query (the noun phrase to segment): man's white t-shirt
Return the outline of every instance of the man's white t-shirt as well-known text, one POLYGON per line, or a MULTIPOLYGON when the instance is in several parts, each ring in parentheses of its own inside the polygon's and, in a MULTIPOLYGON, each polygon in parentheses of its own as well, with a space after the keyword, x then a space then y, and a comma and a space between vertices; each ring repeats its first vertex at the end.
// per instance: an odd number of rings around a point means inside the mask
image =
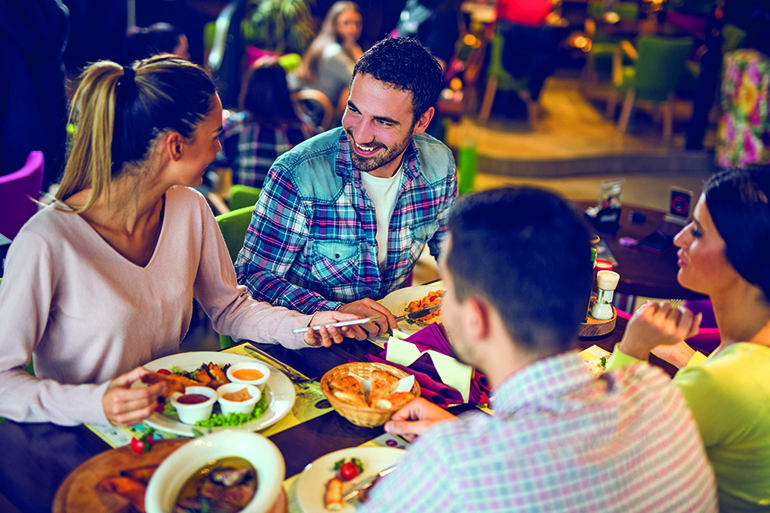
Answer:
POLYGON ((390 219, 394 210, 403 174, 403 164, 391 178, 381 178, 362 171, 361 176, 363 186, 370 198, 374 204, 377 224, 376 239, 378 246, 378 263, 382 271, 385 268, 387 257, 389 225, 390 219))

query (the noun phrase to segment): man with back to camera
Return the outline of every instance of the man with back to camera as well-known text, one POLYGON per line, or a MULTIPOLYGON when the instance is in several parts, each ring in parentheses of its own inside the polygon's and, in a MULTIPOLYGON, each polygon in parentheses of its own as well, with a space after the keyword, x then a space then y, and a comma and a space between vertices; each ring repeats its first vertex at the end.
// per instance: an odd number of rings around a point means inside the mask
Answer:
POLYGON ((382 40, 365 53, 356 64, 342 127, 330 130, 299 145, 276 160, 268 174, 235 266, 239 284, 246 285, 255 298, 308 313, 335 309, 367 317, 380 316, 379 320, 355 328, 355 338, 362 339, 397 327, 393 314, 376 301, 405 283, 426 243, 435 258, 445 237, 446 217, 457 196, 456 172, 451 152, 443 143, 423 133, 433 117, 442 82, 442 71, 437 61, 418 41, 400 38, 382 40))
POLYGON ((595 377, 574 348, 578 325, 583 319, 592 276, 588 233, 582 221, 562 199, 548 192, 525 188, 507 188, 478 193, 458 202, 448 220, 448 237, 439 263, 445 287, 442 315, 457 358, 484 371, 492 386, 494 416, 477 411, 456 417, 419 397, 403 408, 385 426, 385 431, 410 438, 421 435, 391 473, 373 488, 369 500, 356 512, 500 512, 505 511, 558 512, 596 511, 607 512, 716 512, 715 481, 693 419, 680 393, 661 370, 642 363, 595 377))

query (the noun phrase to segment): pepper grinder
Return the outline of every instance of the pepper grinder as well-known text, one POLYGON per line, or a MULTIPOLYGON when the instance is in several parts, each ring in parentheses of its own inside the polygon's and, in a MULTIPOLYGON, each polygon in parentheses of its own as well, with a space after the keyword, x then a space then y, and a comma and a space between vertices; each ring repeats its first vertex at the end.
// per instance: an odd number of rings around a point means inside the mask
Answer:
POLYGON ((598 291, 596 300, 591 309, 591 316, 598 320, 610 320, 613 315, 612 301, 613 297, 613 293, 616 288, 619 281, 619 274, 613 271, 602 270, 597 273, 597 285, 598 291))

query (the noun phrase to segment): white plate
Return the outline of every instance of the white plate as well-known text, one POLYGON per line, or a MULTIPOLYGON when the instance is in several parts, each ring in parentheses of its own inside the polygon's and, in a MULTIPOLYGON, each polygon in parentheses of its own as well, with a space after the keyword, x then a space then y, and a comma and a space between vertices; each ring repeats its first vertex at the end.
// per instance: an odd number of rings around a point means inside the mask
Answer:
MULTIPOLYGON (((409 302, 417 300, 424 297, 433 291, 440 290, 444 290, 444 285, 441 280, 431 284, 404 288, 393 291, 379 302, 387 308, 397 317, 406 313, 406 308, 409 302)), ((405 320, 399 322, 399 328, 403 331, 409 333, 415 333, 426 326, 424 323, 412 323, 405 320)))
POLYGON ((269 440, 262 435, 241 431, 230 431, 211 434, 186 443, 162 462, 150 479, 145 496, 145 508, 148 513, 160 513, 172 511, 177 497, 183 486, 192 475, 205 465, 216 459, 235 456, 243 457, 253 465, 257 473, 258 486, 254 497, 240 513, 266 513, 273 510, 273 505, 281 495, 281 484, 285 476, 285 462, 279 449, 269 440))
MULTIPOLYGON (((360 459, 364 468, 364 472, 354 480, 343 484, 343 494, 350 490, 358 483, 367 478, 373 477, 382 470, 396 464, 398 460, 406 454, 406 450, 388 447, 367 446, 344 449, 328 454, 317 459, 307 466, 298 479, 296 488, 297 502, 304 513, 328 513, 324 503, 327 482, 336 474, 333 469, 334 463, 343 458, 348 460, 353 457, 360 459)), ((354 513, 355 508, 352 502, 344 504, 340 512, 345 513, 354 513)))
MULTIPOLYGON (((237 427, 224 426, 211 428, 213 432, 227 429, 242 429, 252 431, 262 430, 276 423, 290 412, 294 404, 296 397, 294 386, 287 376, 271 365, 271 372, 264 391, 268 397, 268 408, 261 417, 237 427)), ((252 357, 222 352, 187 352, 167 356, 148 363, 144 367, 152 371, 163 369, 171 370, 172 366, 190 372, 205 363, 213 362, 221 366, 231 364, 254 361, 252 357)), ((183 436, 194 437, 193 426, 178 421, 176 416, 171 417, 155 412, 145 423, 155 429, 183 436)), ((207 428, 196 428, 205 432, 207 428)))

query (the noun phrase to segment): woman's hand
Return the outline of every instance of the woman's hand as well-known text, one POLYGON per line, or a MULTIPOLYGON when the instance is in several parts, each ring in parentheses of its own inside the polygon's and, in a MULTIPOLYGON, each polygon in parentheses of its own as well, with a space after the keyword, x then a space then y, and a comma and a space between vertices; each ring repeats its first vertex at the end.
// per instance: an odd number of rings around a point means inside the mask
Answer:
POLYGON ((111 381, 103 397, 103 406, 106 417, 113 426, 130 426, 149 418, 158 404, 157 399, 165 390, 166 384, 162 382, 146 387, 130 388, 133 383, 150 372, 141 366, 131 371, 118 377, 111 381))
POLYGON ((314 314, 310 321, 309 326, 313 326, 322 325, 319 330, 310 329, 304 333, 304 342, 310 346, 331 347, 332 343, 340 344, 345 336, 352 336, 352 332, 351 327, 345 326, 338 328, 331 326, 327 328, 323 325, 327 325, 342 321, 354 320, 360 318, 358 315, 343 313, 339 311, 325 311, 314 314))
POLYGON ((400 435, 407 440, 411 441, 419 435, 425 432, 436 423, 455 419, 455 416, 438 406, 430 402, 423 398, 417 398, 410 402, 398 411, 394 413, 390 421, 385 424, 384 428, 387 433, 400 435))
POLYGON ((620 346, 620 350, 629 355, 645 361, 654 347, 662 345, 674 345, 697 334, 702 320, 702 313, 693 316, 693 312, 683 307, 673 308, 670 302, 655 302, 642 306, 629 321, 620 346))
POLYGON ((678 368, 682 368, 686 366, 692 358, 696 351, 683 340, 673 345, 660 345, 651 349, 652 354, 673 365, 678 368))

